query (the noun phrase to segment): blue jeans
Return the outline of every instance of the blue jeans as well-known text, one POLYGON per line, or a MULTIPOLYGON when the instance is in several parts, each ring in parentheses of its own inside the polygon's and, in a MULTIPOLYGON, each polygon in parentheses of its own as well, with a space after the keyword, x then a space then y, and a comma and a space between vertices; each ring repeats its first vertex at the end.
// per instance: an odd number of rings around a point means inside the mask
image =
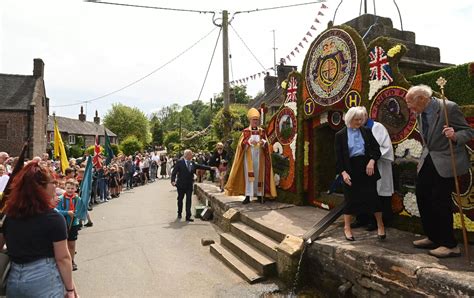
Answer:
POLYGON ((11 264, 11 268, 8 276, 6 288, 6 297, 64 297, 65 293, 65 288, 55 261, 53 258, 45 258, 25 264, 17 264, 13 262, 11 264))

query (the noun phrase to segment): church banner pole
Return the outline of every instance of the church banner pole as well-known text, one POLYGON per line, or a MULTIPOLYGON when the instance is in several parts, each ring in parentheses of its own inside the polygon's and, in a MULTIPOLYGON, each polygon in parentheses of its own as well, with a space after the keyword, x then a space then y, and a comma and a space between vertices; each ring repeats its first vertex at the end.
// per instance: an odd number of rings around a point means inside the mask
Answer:
MULTIPOLYGON (((462 203, 460 195, 460 190, 455 160, 455 155, 451 139, 448 139, 451 158, 451 161, 454 178, 455 184, 456 195, 455 196, 458 207, 461 220, 462 233, 463 237, 465 254, 468 264, 470 264, 470 255, 468 243, 467 232, 464 219, 464 214, 462 206, 462 203)), ((447 82, 443 77, 439 77, 436 83, 440 88, 441 91, 444 110, 445 123, 446 127, 449 127, 449 120, 446 102, 446 97, 444 93, 444 87, 447 82)))

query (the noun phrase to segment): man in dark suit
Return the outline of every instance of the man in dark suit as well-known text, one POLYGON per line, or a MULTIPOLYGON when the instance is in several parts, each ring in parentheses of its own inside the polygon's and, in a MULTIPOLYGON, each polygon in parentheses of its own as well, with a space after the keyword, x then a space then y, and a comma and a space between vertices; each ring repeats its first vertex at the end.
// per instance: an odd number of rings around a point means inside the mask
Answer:
POLYGON ((208 170, 215 170, 215 168, 195 163, 192 159, 193 157, 193 151, 186 149, 184 153, 183 159, 180 159, 173 168, 171 179, 171 184, 177 187, 178 197, 177 196, 178 206, 178 219, 182 218, 183 200, 186 195, 186 221, 191 222, 195 221, 191 217, 191 209, 192 197, 194 178, 194 174, 197 169, 208 170))
POLYGON ((418 114, 418 126, 423 142, 423 152, 418 165, 418 174, 416 188, 416 194, 418 206, 424 231, 428 237, 423 239, 414 241, 413 245, 418 248, 431 248, 430 254, 439 258, 459 256, 461 254, 453 232, 453 216, 452 193, 454 189, 454 175, 451 163, 449 145, 448 140, 452 140, 456 159, 457 174, 462 175, 468 172, 470 166, 469 157, 465 145, 474 137, 474 133, 468 124, 457 104, 451 101, 445 100, 450 127, 446 126, 444 117, 445 109, 442 100, 433 96, 431 88, 427 86, 421 85, 412 87, 408 91, 406 97, 407 104, 410 109, 418 114))

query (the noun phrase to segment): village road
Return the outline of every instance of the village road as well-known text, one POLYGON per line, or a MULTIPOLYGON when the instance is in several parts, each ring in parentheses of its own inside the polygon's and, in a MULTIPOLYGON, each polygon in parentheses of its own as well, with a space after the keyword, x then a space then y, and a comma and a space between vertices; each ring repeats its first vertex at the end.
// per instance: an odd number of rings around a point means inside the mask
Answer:
POLYGON ((169 180, 159 180, 154 183, 127 191, 118 198, 95 207, 91 213, 94 223, 94 227, 82 229, 79 234, 76 259, 79 270, 73 273, 77 288, 81 297, 257 297, 266 292, 274 291, 278 288, 272 283, 249 285, 209 253, 209 247, 201 246, 200 239, 206 237, 218 241, 218 235, 213 224, 196 219, 192 224, 176 220, 176 190, 170 184, 169 180))

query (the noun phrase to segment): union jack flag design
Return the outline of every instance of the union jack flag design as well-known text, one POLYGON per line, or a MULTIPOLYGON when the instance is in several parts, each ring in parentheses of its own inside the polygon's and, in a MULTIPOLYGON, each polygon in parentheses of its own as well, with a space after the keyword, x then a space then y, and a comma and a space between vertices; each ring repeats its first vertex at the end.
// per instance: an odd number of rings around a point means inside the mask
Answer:
POLYGON ((297 100, 297 80, 292 76, 289 81, 287 92, 286 102, 296 102, 297 100))
POLYGON ((391 68, 389 64, 387 56, 383 48, 377 46, 370 52, 369 56, 370 60, 369 64, 370 70, 370 80, 375 80, 379 81, 384 80, 391 82, 393 81, 392 72, 391 68))

